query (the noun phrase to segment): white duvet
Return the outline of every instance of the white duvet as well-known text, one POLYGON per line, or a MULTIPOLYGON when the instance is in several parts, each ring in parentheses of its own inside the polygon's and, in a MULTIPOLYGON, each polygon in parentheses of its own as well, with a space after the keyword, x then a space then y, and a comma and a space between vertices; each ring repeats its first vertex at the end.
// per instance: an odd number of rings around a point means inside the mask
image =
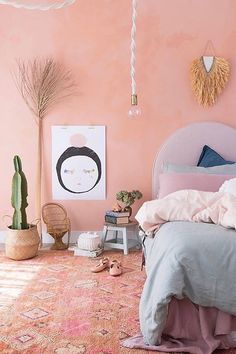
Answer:
POLYGON ((163 198, 146 202, 141 207, 135 217, 144 231, 149 232, 158 228, 162 224, 168 221, 187 221, 198 222, 213 223, 228 228, 236 229, 236 197, 229 193, 215 192, 207 192, 192 190, 182 190, 170 194, 163 198))

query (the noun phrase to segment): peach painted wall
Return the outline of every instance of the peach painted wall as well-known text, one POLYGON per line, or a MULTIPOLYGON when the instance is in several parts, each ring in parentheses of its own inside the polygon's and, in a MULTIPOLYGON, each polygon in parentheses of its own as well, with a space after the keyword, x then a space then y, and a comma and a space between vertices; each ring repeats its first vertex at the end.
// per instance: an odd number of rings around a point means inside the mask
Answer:
MULTIPOLYGON (((13 173, 12 158, 15 153, 22 157, 25 172, 29 181, 29 219, 34 219, 34 189, 36 153, 36 133, 34 121, 14 85, 11 74, 15 67, 15 58, 27 58, 51 56, 64 64, 73 71, 79 90, 78 96, 59 104, 46 118, 44 128, 44 192, 43 201, 51 201, 51 126, 57 124, 105 125, 107 129, 107 199, 103 201, 63 201, 71 217, 73 230, 98 230, 102 228, 104 211, 112 205, 116 192, 122 189, 139 189, 144 193, 144 200, 151 198, 151 177, 153 160, 157 150, 166 138, 178 128, 195 121, 221 121, 236 127, 236 53, 235 49, 236 35, 236 0, 138 0, 137 47, 137 79, 139 100, 143 113, 141 119, 131 120, 126 117, 130 99, 129 54, 131 15, 131 0, 79 0, 72 6, 62 10, 45 12, 20 10, 0 5, 0 92, 1 122, 0 139, 1 143, 0 156, 0 216, 12 213, 10 202, 11 177, 13 173), (196 103, 191 93, 188 74, 189 63, 195 58, 202 55, 208 39, 214 43, 216 54, 229 59, 232 71, 229 84, 214 107, 206 110, 196 103)), ((136 202, 135 211, 141 203, 136 202)))

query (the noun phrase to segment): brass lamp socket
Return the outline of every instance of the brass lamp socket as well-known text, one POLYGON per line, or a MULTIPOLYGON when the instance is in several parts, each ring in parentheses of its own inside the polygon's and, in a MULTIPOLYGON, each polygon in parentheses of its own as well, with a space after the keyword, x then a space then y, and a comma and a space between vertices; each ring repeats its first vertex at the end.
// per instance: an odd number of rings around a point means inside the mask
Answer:
POLYGON ((137 94, 132 94, 131 97, 131 105, 137 105, 138 103, 137 94))

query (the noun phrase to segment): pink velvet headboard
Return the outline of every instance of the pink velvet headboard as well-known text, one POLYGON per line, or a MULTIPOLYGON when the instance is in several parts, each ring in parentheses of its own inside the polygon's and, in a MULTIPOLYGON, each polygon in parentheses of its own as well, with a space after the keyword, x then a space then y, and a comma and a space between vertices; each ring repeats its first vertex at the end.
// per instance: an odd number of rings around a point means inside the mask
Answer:
POLYGON ((236 161, 236 129, 221 123, 213 122, 196 122, 198 123, 193 123, 185 127, 178 130, 166 140, 157 154, 154 162, 153 169, 152 190, 153 198, 157 197, 159 186, 158 177, 162 169, 163 162, 168 162, 176 164, 189 165, 196 166, 203 146, 208 145, 215 150, 226 159, 229 160, 236 161))

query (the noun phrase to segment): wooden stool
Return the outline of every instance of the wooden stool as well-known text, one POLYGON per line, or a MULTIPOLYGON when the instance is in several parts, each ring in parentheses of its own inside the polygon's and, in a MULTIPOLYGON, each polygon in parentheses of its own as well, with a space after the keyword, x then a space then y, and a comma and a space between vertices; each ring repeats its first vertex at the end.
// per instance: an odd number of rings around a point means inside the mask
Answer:
POLYGON ((141 242, 138 237, 138 223, 134 221, 132 222, 127 223, 129 224, 113 224, 105 222, 104 224, 103 233, 103 247, 107 246, 110 248, 120 249, 124 250, 124 254, 127 255, 128 253, 129 248, 135 247, 140 248, 141 248, 141 242), (134 232, 136 238, 137 239, 133 240, 128 239, 128 232, 129 230, 134 232), (106 241, 108 234, 108 232, 112 232, 113 236, 113 238, 106 241), (122 233, 122 237, 121 241, 123 241, 123 243, 119 242, 118 236, 119 232, 122 233))

